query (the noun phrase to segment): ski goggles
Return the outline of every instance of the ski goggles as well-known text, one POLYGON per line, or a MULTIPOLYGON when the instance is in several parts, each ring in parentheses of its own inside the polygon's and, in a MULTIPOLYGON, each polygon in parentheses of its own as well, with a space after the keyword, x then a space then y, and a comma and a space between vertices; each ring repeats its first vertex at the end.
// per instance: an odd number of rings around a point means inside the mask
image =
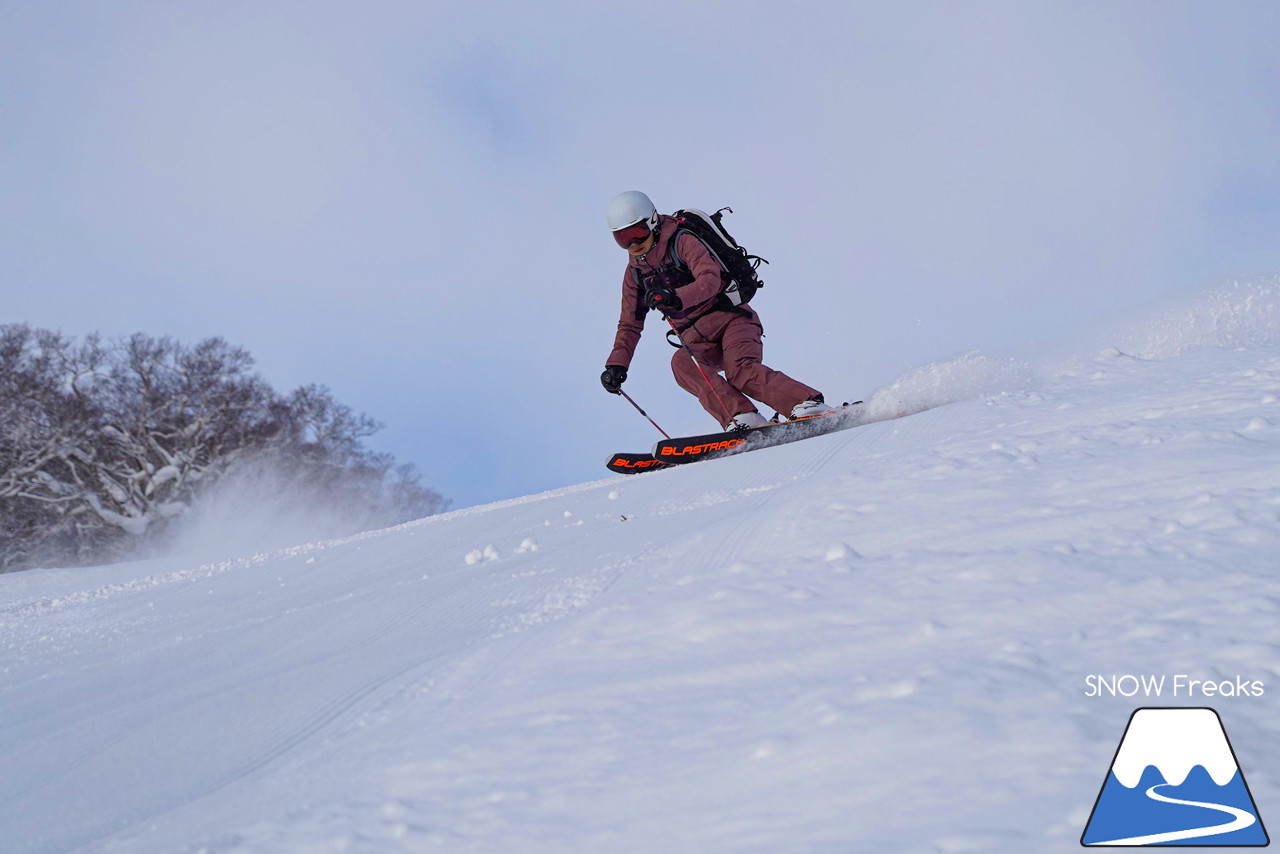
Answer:
POLYGON ((647 222, 642 221, 614 231, 613 236, 620 247, 626 249, 633 243, 642 242, 648 238, 651 232, 647 222))

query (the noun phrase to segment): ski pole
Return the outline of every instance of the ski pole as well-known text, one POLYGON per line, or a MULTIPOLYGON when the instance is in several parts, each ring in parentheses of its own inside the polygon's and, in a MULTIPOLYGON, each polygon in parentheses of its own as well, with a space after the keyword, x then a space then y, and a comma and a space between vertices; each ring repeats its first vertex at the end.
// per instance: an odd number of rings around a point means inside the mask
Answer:
POLYGON ((670 439, 671 437, 624 391, 619 388, 618 393, 623 397, 662 434, 665 438, 670 439))
POLYGON ((684 342, 680 333, 671 318, 664 315, 681 346, 690 357, 725 413, 725 419, 722 424, 728 423, 733 418, 728 406, 712 384, 707 373, 688 345, 684 342))

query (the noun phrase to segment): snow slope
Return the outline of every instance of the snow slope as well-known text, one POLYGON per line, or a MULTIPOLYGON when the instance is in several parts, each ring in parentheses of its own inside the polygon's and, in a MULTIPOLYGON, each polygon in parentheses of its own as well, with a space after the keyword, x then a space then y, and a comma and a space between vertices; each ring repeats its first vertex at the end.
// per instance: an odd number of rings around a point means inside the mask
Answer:
POLYGON ((7 852, 789 852, 1073 852, 1132 709, 1140 705, 1214 705, 1220 712, 1265 822, 1280 811, 1280 342, 1271 285, 1215 295, 1136 331, 1098 358, 1029 367, 968 358, 913 373, 869 402, 881 417, 926 410, 834 435, 687 468, 619 478, 457 512, 357 537, 213 564, 167 561, 0 576, 0 847, 7 852), (1264 697, 1086 697, 1086 675, 1130 673, 1263 681, 1264 697))

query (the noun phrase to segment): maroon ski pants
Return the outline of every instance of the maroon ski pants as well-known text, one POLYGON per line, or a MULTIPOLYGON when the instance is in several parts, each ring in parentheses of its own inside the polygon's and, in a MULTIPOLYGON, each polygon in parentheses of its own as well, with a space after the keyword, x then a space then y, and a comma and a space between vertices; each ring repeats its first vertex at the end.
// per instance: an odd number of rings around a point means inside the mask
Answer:
POLYGON ((818 391, 762 364, 762 328, 756 317, 723 312, 703 317, 680 335, 697 360, 697 365, 682 347, 672 357, 672 367, 677 383, 684 389, 697 397, 704 409, 723 426, 735 415, 757 409, 748 397, 761 402, 788 417, 795 405, 818 396, 818 391))

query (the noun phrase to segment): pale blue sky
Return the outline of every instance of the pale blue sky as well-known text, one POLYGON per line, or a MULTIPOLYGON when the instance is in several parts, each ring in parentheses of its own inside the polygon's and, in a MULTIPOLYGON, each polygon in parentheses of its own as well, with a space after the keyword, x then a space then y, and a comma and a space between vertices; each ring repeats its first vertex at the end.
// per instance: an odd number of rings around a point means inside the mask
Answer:
MULTIPOLYGON (((265 377, 280 388, 316 381, 388 425, 374 444, 420 466, 429 482, 463 506, 599 477, 609 451, 646 448, 657 433, 596 381, 613 336, 623 256, 608 237, 603 210, 617 191, 643 188, 662 208, 734 206, 733 232, 772 262, 757 304, 766 325, 766 361, 839 398, 864 395, 915 367, 974 349, 994 355, 1056 345, 1095 323, 1230 275, 1280 270, 1280 65, 1274 46, 1280 11, 1275 3, 859 3, 601 4, 273 3, 41 3, 0 1, 0 319, 84 332, 221 335, 252 350, 265 377)), ((668 430, 701 431, 712 425, 669 376, 667 345, 654 333, 643 340, 627 387, 668 430)))

